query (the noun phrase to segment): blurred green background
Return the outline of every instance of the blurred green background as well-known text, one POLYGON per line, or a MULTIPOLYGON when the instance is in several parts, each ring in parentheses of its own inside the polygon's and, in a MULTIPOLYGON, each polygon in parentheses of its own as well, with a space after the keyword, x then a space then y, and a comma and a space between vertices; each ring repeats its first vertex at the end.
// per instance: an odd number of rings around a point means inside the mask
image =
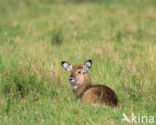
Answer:
MULTIPOLYGON (((121 122, 124 112, 130 117, 132 113, 142 116, 152 116, 156 117, 156 54, 156 0, 24 0, 1 0, 0 3, 0 125, 40 124, 77 125, 114 125, 127 124, 127 122, 121 122), (96 107, 82 102, 74 97, 69 83, 68 82, 69 72, 64 71, 60 63, 62 60, 67 61, 74 65, 78 64, 82 64, 88 59, 92 59, 93 63, 93 67, 89 72, 93 84, 101 84, 106 85, 116 91, 120 101, 120 107, 114 108, 100 105, 96 107)), ((145 120, 142 124, 147 124, 145 120)))

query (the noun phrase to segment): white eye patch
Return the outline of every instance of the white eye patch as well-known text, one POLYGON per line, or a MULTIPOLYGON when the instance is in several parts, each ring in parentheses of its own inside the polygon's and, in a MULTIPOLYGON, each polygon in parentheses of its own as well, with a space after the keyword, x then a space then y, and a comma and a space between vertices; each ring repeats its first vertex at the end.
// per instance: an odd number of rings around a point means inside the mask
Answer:
POLYGON ((80 74, 81 72, 79 68, 76 73, 76 74, 80 74))

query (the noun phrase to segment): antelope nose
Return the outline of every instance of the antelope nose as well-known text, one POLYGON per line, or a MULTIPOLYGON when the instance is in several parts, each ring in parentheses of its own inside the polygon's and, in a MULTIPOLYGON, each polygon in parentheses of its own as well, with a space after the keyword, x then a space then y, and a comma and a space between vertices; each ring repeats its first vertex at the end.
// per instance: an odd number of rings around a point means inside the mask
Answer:
POLYGON ((74 79, 71 77, 70 76, 69 81, 72 81, 74 79))
POLYGON ((74 83, 74 78, 72 77, 70 77, 69 80, 70 83, 74 83))

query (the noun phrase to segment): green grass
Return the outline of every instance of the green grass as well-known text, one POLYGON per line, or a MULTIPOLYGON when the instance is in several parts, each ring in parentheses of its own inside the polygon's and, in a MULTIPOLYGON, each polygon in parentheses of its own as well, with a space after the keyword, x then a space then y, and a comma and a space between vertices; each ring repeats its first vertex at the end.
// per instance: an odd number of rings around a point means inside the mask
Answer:
POLYGON ((36 0, 32 1, 2 0, 0 6, 0 95, 0 125, 35 124, 48 124, 75 125, 114 125, 127 124, 126 122, 122 123, 121 120, 123 118, 122 113, 126 113, 129 117, 133 113, 143 115, 156 117, 156 31, 156 4, 155 0, 138 0, 134 1, 126 0, 125 1, 119 0, 92 1, 86 0, 83 2, 80 0, 64 0, 56 1, 44 0, 46 1, 36 0), (75 98, 68 82, 69 72, 64 71, 60 63, 62 60, 67 61, 74 65, 78 64, 82 64, 88 59, 92 59, 93 63, 93 68, 89 71, 93 84, 103 84, 112 88, 118 95, 120 102, 120 107, 114 108, 100 105, 95 107, 89 104, 83 103, 75 98))

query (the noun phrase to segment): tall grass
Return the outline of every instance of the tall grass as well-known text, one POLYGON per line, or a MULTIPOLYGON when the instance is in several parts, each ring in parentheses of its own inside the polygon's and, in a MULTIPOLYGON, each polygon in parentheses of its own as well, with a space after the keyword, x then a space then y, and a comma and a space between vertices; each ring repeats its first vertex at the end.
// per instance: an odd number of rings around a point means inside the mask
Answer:
POLYGON ((125 113, 130 117, 132 113, 149 116, 156 116, 156 90, 155 92, 156 84, 155 70, 156 68, 156 23, 155 21, 156 17, 155 0, 148 1, 144 0, 131 1, 127 0, 123 1, 119 0, 101 0, 97 1, 93 0, 61 0, 57 1, 53 0, 44 0, 46 1, 36 0, 32 1, 28 0, 24 1, 11 0, 1 1, 0 8, 0 96, 0 124, 50 124, 85 124, 83 125, 127 124, 127 122, 121 122, 122 114, 125 113), (88 59, 92 59, 93 63, 93 67, 89 72, 93 84, 101 84, 106 85, 113 89, 117 94, 120 101, 120 107, 111 109, 111 107, 99 105, 95 107, 87 103, 83 103, 73 95, 68 79, 70 73, 63 70, 60 63, 63 60, 67 61, 74 65, 82 64, 88 59))

